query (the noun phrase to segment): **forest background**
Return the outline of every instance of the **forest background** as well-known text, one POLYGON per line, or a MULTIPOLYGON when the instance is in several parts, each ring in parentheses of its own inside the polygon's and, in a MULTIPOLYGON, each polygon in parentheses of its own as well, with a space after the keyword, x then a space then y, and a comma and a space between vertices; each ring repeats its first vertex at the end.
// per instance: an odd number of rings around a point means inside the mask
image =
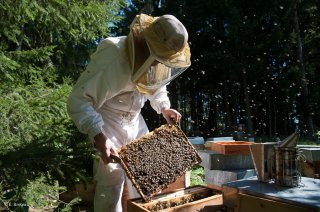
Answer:
MULTIPOLYGON (((189 0, 134 0, 130 1, 120 0, 22 0, 18 1, 4 0, 0 2, 0 174, 0 208, 19 210, 23 211, 26 207, 70 209, 72 203, 63 203, 57 198, 60 192, 77 181, 87 181, 91 176, 92 149, 88 143, 85 135, 79 133, 66 112, 66 100, 76 80, 87 64, 99 41, 108 36, 125 35, 129 32, 129 26, 134 17, 141 12, 155 16, 166 14, 172 14, 182 21, 188 30, 192 57, 192 66, 168 86, 173 108, 177 108, 183 115, 181 126, 188 136, 201 136, 205 138, 221 136, 230 136, 243 140, 254 138, 256 142, 271 141, 285 137, 299 129, 302 144, 318 142, 320 122, 320 2, 316 0, 275 0, 271 1, 255 0, 228 0, 224 1, 204 0, 193 1, 189 0)), ((151 131, 163 123, 165 119, 158 115, 146 104, 143 114, 151 131)))

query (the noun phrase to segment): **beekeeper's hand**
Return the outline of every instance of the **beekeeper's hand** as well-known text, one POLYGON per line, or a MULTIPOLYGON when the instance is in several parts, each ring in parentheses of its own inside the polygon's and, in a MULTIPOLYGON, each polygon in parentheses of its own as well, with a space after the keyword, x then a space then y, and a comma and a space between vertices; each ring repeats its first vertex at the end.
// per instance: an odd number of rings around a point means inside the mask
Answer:
POLYGON ((95 143, 94 141, 94 145, 105 164, 112 162, 112 160, 110 157, 111 154, 118 156, 119 156, 114 145, 111 140, 106 137, 103 133, 100 133, 94 137, 95 143))
POLYGON ((173 109, 167 108, 163 108, 161 111, 168 124, 176 124, 180 123, 181 118, 181 114, 177 111, 173 109))

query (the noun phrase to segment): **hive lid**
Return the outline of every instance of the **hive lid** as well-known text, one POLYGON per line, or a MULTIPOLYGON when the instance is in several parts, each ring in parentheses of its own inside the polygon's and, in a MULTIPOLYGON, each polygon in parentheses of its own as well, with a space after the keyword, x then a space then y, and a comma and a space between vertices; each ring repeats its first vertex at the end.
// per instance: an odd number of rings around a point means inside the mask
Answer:
POLYGON ((188 137, 189 140, 191 144, 204 144, 204 138, 202 137, 197 137, 199 136, 195 137, 188 137))
POLYGON ((163 125, 162 126, 122 147, 119 152, 119 156, 121 159, 121 164, 130 180, 144 200, 148 202, 151 198, 188 171, 191 170, 194 165, 201 163, 201 159, 196 150, 178 125, 163 125))

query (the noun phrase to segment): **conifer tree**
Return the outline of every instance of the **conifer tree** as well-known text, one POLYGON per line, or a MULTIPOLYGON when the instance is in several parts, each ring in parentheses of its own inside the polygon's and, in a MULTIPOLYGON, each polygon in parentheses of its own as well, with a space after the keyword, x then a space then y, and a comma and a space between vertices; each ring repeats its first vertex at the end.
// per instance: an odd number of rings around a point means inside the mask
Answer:
POLYGON ((0 197, 0 207, 7 206, 5 202, 26 198, 25 186, 39 177, 45 176, 42 180, 56 188, 54 182, 59 181, 60 185, 71 185, 74 181, 84 180, 91 175, 91 149, 86 141, 86 137, 78 133, 66 111, 66 100, 72 88, 74 82, 87 63, 89 56, 99 41, 110 34, 110 26, 121 19, 117 12, 126 5, 126 0, 45 0, 21 0, 17 1, 3 0, 0 4, 0 120, 0 185, 2 189, 0 197))

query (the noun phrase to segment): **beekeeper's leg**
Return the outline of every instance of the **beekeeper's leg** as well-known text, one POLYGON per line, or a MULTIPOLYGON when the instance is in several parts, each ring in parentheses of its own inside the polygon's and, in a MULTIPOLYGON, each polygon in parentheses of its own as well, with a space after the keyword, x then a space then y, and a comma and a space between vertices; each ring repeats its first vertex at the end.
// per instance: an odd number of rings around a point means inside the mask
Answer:
POLYGON ((94 177, 97 183, 96 186, 94 200, 94 212, 122 212, 122 206, 121 202, 125 177, 124 171, 119 164, 115 163, 110 163, 105 165, 101 159, 94 161, 94 177))
POLYGON ((128 195, 128 199, 138 198, 141 197, 134 186, 133 185, 131 181, 126 177, 126 183, 128 195))
POLYGON ((123 212, 126 212, 127 210, 127 201, 130 199, 139 198, 140 196, 135 188, 132 184, 130 180, 126 177, 126 180, 124 186, 122 198, 122 202, 123 212))
POLYGON ((122 206, 123 212, 127 212, 127 202, 129 198, 128 195, 128 188, 126 182, 124 185, 122 199, 122 206))

